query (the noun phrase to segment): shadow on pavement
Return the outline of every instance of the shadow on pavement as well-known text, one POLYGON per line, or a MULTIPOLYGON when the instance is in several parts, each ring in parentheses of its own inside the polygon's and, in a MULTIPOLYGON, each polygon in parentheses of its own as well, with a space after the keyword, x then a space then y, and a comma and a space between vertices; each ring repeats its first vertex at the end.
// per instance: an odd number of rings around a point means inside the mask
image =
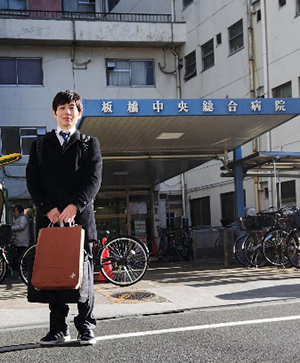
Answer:
POLYGON ((219 285, 260 281, 267 280, 285 280, 293 278, 300 278, 300 270, 293 268, 288 268, 286 269, 273 266, 258 268, 250 268, 237 266, 233 265, 226 268, 219 264, 201 264, 195 265, 194 262, 163 263, 158 261, 151 262, 150 268, 144 279, 147 280, 164 284, 183 284, 187 286, 200 287, 216 286, 219 285))
POLYGON ((280 285, 276 286, 259 288, 250 290, 240 291, 240 292, 216 295, 217 298, 224 300, 242 300, 258 298, 279 298, 283 299, 300 298, 300 284, 294 284, 290 285, 280 285))

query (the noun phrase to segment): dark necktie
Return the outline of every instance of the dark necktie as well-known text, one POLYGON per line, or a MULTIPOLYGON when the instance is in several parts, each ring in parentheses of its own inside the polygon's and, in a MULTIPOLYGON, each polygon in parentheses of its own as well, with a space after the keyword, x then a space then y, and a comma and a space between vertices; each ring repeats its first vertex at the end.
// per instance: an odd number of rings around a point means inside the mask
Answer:
POLYGON ((61 130, 60 134, 63 138, 62 148, 64 151, 67 145, 69 134, 70 133, 66 133, 62 131, 61 130))

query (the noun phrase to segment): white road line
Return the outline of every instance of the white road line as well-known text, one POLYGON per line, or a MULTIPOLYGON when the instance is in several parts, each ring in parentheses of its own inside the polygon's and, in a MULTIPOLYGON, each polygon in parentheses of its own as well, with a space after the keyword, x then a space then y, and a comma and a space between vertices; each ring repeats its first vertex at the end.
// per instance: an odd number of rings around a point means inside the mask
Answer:
POLYGON ((96 337, 96 341, 101 341, 118 339, 147 336, 150 335, 155 335, 173 333, 211 329, 230 327, 246 325, 250 325, 259 324, 279 322, 295 320, 300 320, 300 314, 295 316, 281 317, 250 320, 231 322, 212 324, 192 326, 175 328, 157 330, 138 332, 120 334, 103 336, 96 337))
MULTIPOLYGON (((279 322, 296 320, 300 320, 300 314, 295 316, 281 317, 261 319, 231 322, 212 324, 193 326, 174 328, 158 330, 139 332, 128 333, 122 334, 102 336, 96 337, 96 341, 102 341, 119 339, 155 335, 173 333, 211 329, 231 327, 237 326, 250 325, 279 322)), ((30 344, 24 344, 0 347, 0 353, 24 350, 41 348, 40 344, 32 343, 30 344)), ((65 344, 73 343, 77 341, 76 339, 72 339, 71 341, 65 344)))

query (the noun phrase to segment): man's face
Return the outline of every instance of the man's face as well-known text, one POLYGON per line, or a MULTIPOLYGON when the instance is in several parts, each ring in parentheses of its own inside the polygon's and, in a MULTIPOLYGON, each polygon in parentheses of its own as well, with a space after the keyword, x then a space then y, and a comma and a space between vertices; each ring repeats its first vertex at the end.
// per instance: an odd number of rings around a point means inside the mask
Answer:
POLYGON ((82 111, 80 113, 78 110, 75 102, 74 100, 69 103, 63 104, 64 105, 59 105, 56 112, 52 110, 53 115, 56 119, 59 127, 64 130, 68 130, 74 127, 77 123, 80 117, 81 117, 82 111))

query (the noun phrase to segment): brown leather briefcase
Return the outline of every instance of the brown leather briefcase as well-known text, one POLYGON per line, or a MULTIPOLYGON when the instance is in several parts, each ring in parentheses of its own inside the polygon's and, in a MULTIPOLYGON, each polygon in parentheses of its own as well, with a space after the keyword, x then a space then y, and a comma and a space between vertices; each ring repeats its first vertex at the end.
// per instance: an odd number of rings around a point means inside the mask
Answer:
POLYGON ((50 227, 41 229, 39 232, 31 282, 35 289, 42 290, 79 289, 82 284, 84 248, 84 231, 81 226, 71 226, 69 227, 50 227))

